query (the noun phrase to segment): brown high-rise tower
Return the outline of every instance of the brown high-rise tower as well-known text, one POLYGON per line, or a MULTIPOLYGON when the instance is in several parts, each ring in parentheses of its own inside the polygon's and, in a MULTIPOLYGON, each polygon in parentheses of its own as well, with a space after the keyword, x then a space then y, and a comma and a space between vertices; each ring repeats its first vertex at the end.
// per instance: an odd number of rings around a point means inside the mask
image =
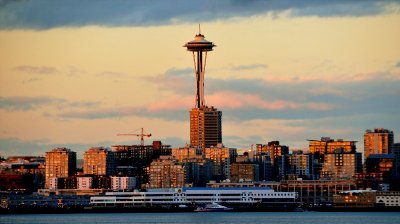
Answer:
POLYGON ((190 142, 192 146, 200 146, 204 152, 205 147, 215 146, 219 143, 222 143, 222 131, 221 124, 222 112, 213 107, 209 107, 205 105, 204 94, 204 78, 207 56, 207 52, 212 50, 215 45, 211 42, 204 39, 204 35, 201 34, 199 28, 199 34, 196 35, 194 40, 187 43, 184 46, 187 50, 192 52, 196 77, 196 95, 195 106, 190 113, 190 142))
POLYGON ((212 107, 203 106, 202 108, 193 108, 190 114, 190 142, 192 146, 200 146, 203 150, 211 146, 217 146, 217 144, 222 142, 222 137, 221 122, 222 112, 217 110, 216 108, 212 107))

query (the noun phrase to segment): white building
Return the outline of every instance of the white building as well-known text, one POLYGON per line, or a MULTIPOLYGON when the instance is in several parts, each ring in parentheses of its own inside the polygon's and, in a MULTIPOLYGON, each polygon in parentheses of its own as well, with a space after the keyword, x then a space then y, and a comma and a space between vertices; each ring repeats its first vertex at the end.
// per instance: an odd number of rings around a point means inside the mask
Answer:
POLYGON ((49 182, 48 189, 58 189, 58 178, 56 177, 51 177, 50 179, 49 177, 49 182))
POLYGON ((93 179, 92 177, 77 177, 77 189, 81 190, 85 190, 92 189, 92 185, 93 179))
POLYGON ((399 207, 400 205, 400 192, 398 191, 391 191, 387 192, 383 191, 380 191, 376 193, 376 203, 379 204, 384 204, 385 207, 392 207, 394 206, 399 207))
POLYGON ((134 189, 136 184, 136 178, 134 177, 122 177, 112 176, 111 179, 111 186, 112 190, 120 191, 121 190, 125 190, 130 191, 134 189))

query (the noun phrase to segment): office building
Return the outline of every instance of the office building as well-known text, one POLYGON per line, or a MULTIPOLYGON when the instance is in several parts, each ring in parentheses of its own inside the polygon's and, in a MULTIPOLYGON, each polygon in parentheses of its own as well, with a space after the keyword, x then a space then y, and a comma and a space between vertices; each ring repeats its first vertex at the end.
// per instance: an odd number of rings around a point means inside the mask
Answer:
POLYGON ((45 185, 48 189, 49 185, 50 178, 56 177, 61 178, 67 178, 70 176, 75 175, 76 169, 76 152, 71 151, 70 149, 64 148, 56 148, 49 152, 46 152, 46 156, 45 179, 46 183, 45 185))
POLYGON ((369 130, 369 129, 365 131, 364 136, 364 158, 367 159, 370 154, 388 154, 392 153, 393 148, 394 144, 394 138, 393 131, 381 128, 375 128, 374 131, 369 130))

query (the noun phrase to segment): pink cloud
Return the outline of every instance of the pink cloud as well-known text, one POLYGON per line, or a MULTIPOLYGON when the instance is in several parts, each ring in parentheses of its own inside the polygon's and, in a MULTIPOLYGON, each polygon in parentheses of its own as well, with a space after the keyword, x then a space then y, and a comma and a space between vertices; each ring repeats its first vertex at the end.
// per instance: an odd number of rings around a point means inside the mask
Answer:
POLYGON ((187 108, 188 110, 193 107, 195 103, 193 102, 195 101, 194 96, 186 96, 180 97, 174 96, 174 97, 161 101, 154 102, 147 105, 146 108, 148 112, 152 112, 171 111, 178 111, 183 109, 181 108, 187 108))
POLYGON ((207 104, 212 105, 218 105, 218 107, 235 109, 244 108, 256 108, 268 110, 273 110, 294 109, 292 110, 301 109, 326 110, 332 109, 333 107, 332 105, 324 103, 300 103, 289 101, 281 100, 271 101, 267 101, 261 98, 260 96, 252 94, 231 92, 229 91, 222 92, 218 92, 206 97, 207 104))

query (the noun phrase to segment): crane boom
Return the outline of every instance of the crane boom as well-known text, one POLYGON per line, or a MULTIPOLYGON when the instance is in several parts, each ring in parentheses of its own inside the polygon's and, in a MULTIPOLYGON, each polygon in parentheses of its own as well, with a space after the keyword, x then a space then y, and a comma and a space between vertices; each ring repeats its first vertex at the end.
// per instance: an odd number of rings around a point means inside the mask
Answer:
MULTIPOLYGON (((141 142, 141 146, 144 146, 144 137, 150 137, 152 136, 151 133, 145 133, 144 129, 142 127, 141 129, 141 133, 137 134, 139 133, 120 133, 116 135, 119 136, 135 136, 140 137, 141 142)), ((137 130, 133 131, 134 132, 137 130)))

